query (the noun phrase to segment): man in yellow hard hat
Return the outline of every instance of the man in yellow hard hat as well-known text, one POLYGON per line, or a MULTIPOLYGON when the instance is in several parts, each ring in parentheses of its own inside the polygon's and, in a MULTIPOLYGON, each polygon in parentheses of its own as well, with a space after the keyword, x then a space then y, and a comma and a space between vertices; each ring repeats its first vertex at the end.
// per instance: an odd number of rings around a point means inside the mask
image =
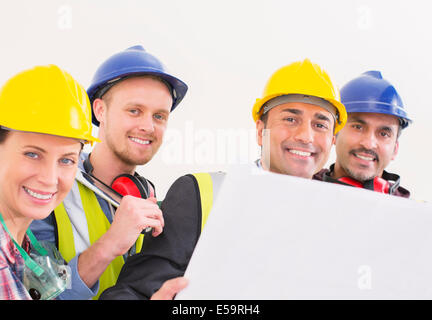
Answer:
MULTIPOLYGON (((338 90, 332 83, 327 73, 317 65, 307 59, 303 61, 293 63, 276 71, 267 82, 262 98, 258 99, 253 107, 252 113, 257 129, 257 141, 262 149, 261 159, 256 162, 259 167, 268 171, 311 179, 313 175, 321 169, 327 160, 337 132, 344 126, 347 117, 345 107, 341 104, 338 90)), ((117 284, 102 294, 101 299, 147 299, 160 288, 164 280, 183 275, 210 210, 221 179, 223 175, 201 173, 181 177, 174 182, 161 205, 165 221, 164 233, 157 238, 152 238, 145 242, 142 252, 128 259, 119 276, 117 284)))
POLYGON ((291 64, 276 71, 266 85, 262 99, 257 99, 252 111, 253 118, 256 123, 258 144, 262 147, 262 156, 258 163, 263 169, 277 173, 293 175, 306 178, 310 178, 323 167, 327 160, 333 143, 335 134, 341 129, 346 121, 346 114, 344 106, 340 102, 338 90, 333 86, 326 72, 317 65, 307 60, 291 64))
MULTIPOLYGON (((99 187, 104 185, 108 189, 125 190, 117 208, 102 194, 78 179, 61 205, 45 220, 32 224, 32 229, 38 238, 55 242, 64 258, 72 268, 72 288, 64 292, 59 298, 64 299, 83 299, 96 298, 106 288, 114 285, 125 259, 140 250, 143 238, 142 231, 148 228, 153 229, 146 237, 156 237, 162 232, 164 224, 162 213, 156 202, 155 191, 151 183, 136 172, 136 167, 150 161, 161 145, 170 113, 176 108, 187 92, 187 85, 179 79, 168 73, 163 64, 156 57, 145 51, 142 46, 135 46, 114 54, 99 66, 87 91, 92 108, 92 123, 99 127, 98 137, 102 141, 95 146, 90 154, 82 154, 79 169, 84 177, 89 177, 91 182, 99 182, 99 187)), ((170 283, 175 287, 179 283, 170 283)))

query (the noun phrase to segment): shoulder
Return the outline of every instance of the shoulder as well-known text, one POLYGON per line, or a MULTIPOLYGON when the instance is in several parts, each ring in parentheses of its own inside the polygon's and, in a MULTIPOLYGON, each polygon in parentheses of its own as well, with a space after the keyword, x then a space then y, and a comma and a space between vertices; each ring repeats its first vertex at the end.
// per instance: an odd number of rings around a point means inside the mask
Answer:
POLYGON ((5 268, 8 267, 6 252, 7 252, 8 241, 8 237, 2 225, 0 223, 0 270, 5 268))
POLYGON ((315 180, 323 181, 324 179, 324 175, 329 172, 331 171, 328 169, 323 169, 321 170, 314 175, 312 179, 315 180))
POLYGON ((186 224, 195 225, 195 222, 200 225, 201 224, 202 204, 201 200, 202 196, 201 193, 206 191, 200 189, 197 178, 192 174, 187 174, 176 179, 169 189, 164 199, 161 203, 161 209, 164 214, 164 218, 168 218, 170 216, 182 216, 183 222, 186 224))
POLYGON ((52 212, 49 216, 44 219, 38 220, 33 220, 31 224, 30 225, 30 229, 39 241, 40 240, 45 240, 53 242, 55 241, 54 235, 55 229, 55 216, 52 212))
POLYGON ((0 224, 0 269, 4 269, 4 268, 8 267, 16 262, 15 255, 15 247, 9 235, 4 228, 2 224, 0 224))
POLYGON ((187 174, 182 176, 178 178, 174 182, 170 187, 167 193, 167 197, 184 197, 189 198, 192 196, 199 196, 200 193, 206 191, 213 190, 213 192, 217 192, 225 176, 225 172, 204 172, 200 173, 187 174))
POLYGON ((165 207, 168 205, 170 207, 176 207, 179 203, 190 202, 197 198, 198 192, 198 188, 197 183, 193 175, 187 174, 176 179, 167 192, 165 198, 162 202, 162 206, 165 207))

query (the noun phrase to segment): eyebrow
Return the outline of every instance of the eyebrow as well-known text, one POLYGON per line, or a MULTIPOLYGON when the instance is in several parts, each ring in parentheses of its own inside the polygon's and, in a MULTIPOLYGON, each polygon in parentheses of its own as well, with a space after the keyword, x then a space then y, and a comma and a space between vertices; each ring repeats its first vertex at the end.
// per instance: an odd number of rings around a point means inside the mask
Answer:
POLYGON ((320 113, 316 113, 315 115, 315 119, 316 117, 317 119, 325 121, 330 122, 330 118, 325 115, 320 113))
POLYGON ((43 153, 44 153, 48 152, 44 149, 37 146, 31 145, 25 145, 24 148, 33 148, 38 150, 43 153))
POLYGON ((294 114, 299 115, 303 114, 303 111, 299 109, 290 108, 286 108, 281 111, 282 112, 288 112, 294 114))
POLYGON ((388 132, 393 133, 393 129, 390 127, 386 126, 382 126, 381 128, 380 126, 380 129, 388 132))
MULTIPOLYGON (((132 101, 128 103, 124 106, 127 107, 132 107, 147 108, 146 106, 140 103, 134 102, 132 101)), ((170 111, 163 109, 159 109, 155 111, 158 113, 164 113, 169 114, 170 112, 170 111)))
MULTIPOLYGON (((356 122, 365 125, 369 124, 364 120, 360 118, 352 117, 354 118, 348 119, 348 122, 356 122)), ((381 130, 385 130, 385 131, 393 133, 395 131, 389 126, 385 126, 385 125, 378 128, 381 130)))
MULTIPOLYGON (((23 147, 26 148, 33 148, 37 150, 38 150, 43 153, 47 153, 48 152, 44 149, 38 146, 32 145, 27 145, 23 147)), ((79 152, 69 152, 62 155, 62 156, 79 155, 79 152)))
POLYGON ((72 156, 70 155, 75 156, 79 156, 79 153, 81 152, 70 152, 62 155, 65 156, 72 156))
MULTIPOLYGON (((283 109, 282 112, 288 112, 297 115, 301 115, 305 112, 301 111, 303 110, 291 108, 285 108, 287 109, 283 109)), ((316 119, 330 122, 330 118, 325 115, 321 113, 318 112, 314 114, 314 118, 316 118, 316 119)))
POLYGON ((364 120, 360 118, 354 117, 349 117, 348 121, 346 122, 357 122, 362 124, 366 124, 368 123, 364 120))

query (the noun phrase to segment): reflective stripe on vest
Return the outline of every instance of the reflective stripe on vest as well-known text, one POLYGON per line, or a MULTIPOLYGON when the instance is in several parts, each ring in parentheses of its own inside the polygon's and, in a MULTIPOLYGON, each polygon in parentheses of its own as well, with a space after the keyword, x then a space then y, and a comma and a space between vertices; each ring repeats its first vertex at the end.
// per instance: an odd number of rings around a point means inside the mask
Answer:
MULTIPOLYGON (((71 191, 66 197, 64 201, 54 210, 57 226, 59 250, 65 260, 69 261, 79 253, 83 252, 101 237, 109 228, 110 224, 101 208, 97 199, 94 193, 79 182, 75 181, 71 191)), ((97 299, 102 292, 109 287, 113 286, 116 282, 121 269, 124 263, 123 257, 119 256, 114 259, 104 272, 99 279, 99 290, 97 294, 93 299, 97 299)), ((137 253, 141 249, 143 238, 141 234, 137 241, 136 245, 137 253)))
POLYGON ((211 210, 214 202, 216 199, 225 175, 225 173, 221 172, 213 172, 211 173, 198 173, 192 174, 196 180, 198 185, 200 197, 201 209, 201 233, 204 228, 211 210))

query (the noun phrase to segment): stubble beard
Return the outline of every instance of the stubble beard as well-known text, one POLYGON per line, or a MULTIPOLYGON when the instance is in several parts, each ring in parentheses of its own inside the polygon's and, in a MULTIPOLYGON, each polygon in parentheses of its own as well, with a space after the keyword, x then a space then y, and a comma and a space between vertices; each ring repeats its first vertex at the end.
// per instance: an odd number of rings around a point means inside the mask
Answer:
POLYGON ((348 175, 350 177, 360 182, 363 182, 374 179, 376 175, 374 174, 371 175, 366 173, 358 172, 354 171, 347 167, 343 169, 348 175))
POLYGON ((117 158, 124 164, 129 167, 143 165, 150 161, 152 157, 152 155, 148 158, 138 159, 135 157, 133 157, 126 146, 122 149, 118 148, 109 135, 107 135, 106 140, 109 148, 115 156, 117 158))

